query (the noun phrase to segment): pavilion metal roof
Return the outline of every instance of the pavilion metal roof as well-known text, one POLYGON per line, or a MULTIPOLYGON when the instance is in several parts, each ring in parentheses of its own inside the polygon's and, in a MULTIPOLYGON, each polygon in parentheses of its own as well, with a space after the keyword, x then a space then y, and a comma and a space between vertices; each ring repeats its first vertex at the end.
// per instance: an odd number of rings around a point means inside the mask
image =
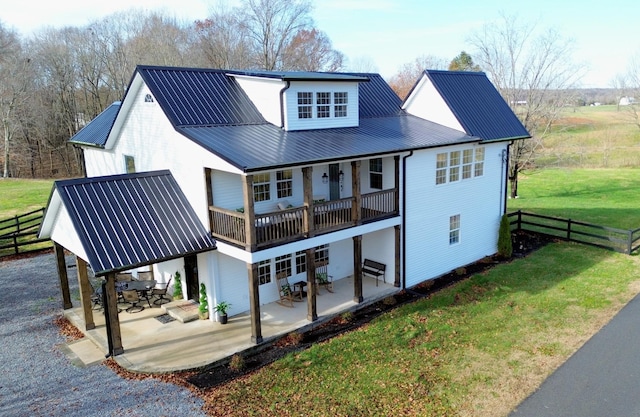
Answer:
POLYGON ((203 226, 169 170, 151 172, 55 181, 53 190, 58 192, 88 257, 88 262, 97 276, 176 258, 195 253, 216 249, 215 241, 203 226))

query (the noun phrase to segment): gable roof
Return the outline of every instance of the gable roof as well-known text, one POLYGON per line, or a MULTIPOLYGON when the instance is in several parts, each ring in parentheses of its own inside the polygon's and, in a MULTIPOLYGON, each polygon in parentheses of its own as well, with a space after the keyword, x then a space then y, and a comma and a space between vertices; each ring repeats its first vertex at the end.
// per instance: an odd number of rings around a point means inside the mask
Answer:
POLYGON ((89 145, 104 148, 105 145, 110 132, 113 126, 121 105, 121 101, 116 101, 109 106, 86 125, 70 138, 69 142, 85 145, 89 145))
MULTIPOLYGON (((151 172, 55 181, 51 196, 57 193, 67 211, 92 268, 96 275, 123 270, 176 258, 195 253, 216 249, 215 242, 200 222, 186 198, 169 170, 151 172)), ((55 205, 49 204, 44 218, 57 215, 48 211, 55 205)))
POLYGON ((426 75, 440 94, 465 130, 467 134, 481 138, 485 141, 529 138, 530 135, 497 90, 489 80, 484 72, 425 70, 426 75))

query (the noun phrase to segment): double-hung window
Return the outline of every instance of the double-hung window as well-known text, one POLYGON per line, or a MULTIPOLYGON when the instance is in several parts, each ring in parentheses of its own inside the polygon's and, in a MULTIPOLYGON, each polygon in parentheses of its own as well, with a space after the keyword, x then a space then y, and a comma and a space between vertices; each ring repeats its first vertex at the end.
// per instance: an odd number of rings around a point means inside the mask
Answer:
POLYGON ((270 199, 270 173, 263 173, 261 174, 255 174, 254 177, 253 189, 254 193, 254 201, 256 202, 265 201, 270 199))
POLYGON ((440 153, 436 154, 435 181, 436 185, 470 179, 474 177, 482 176, 484 172, 484 159, 485 151, 484 147, 475 147, 466 149, 440 153))
POLYGON ((309 119, 313 117, 313 92, 297 92, 298 104, 298 118, 303 119, 309 119))
POLYGON ((374 158, 369 160, 369 168, 370 184, 370 188, 382 190, 383 186, 382 162, 382 158, 374 158))
POLYGON ((286 255, 280 256, 275 258, 275 262, 276 276, 282 273, 286 273, 287 277, 292 275, 292 257, 290 253, 286 255))
POLYGON ((271 282, 271 260, 263 260, 265 261, 260 261, 258 265, 258 276, 259 284, 261 285, 266 284, 271 282))
POLYGON ((276 172, 276 180, 277 198, 283 198, 292 196, 293 192, 292 177, 292 170, 290 169, 288 170, 282 170, 276 172))
POLYGON ((449 244, 451 245, 459 243, 460 239, 460 215, 458 214, 450 217, 449 230, 449 244))
POLYGON ((332 115, 330 113, 331 105, 330 107, 331 101, 331 92, 316 92, 317 116, 319 118, 328 118, 332 115))
POLYGON ((338 118, 339 117, 347 117, 348 92, 334 92, 334 117, 338 118))

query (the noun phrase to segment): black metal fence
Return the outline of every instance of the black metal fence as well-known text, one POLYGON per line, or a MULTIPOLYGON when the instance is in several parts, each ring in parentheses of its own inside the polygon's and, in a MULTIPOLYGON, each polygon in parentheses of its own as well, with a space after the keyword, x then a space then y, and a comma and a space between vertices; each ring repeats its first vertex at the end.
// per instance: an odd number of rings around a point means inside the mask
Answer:
POLYGON ((612 250, 620 253, 631 254, 640 248, 640 228, 633 230, 626 230, 572 220, 517 211, 508 214, 509 219, 512 230, 527 230, 562 239, 612 250))
POLYGON ((43 250, 52 246, 50 239, 38 239, 38 232, 42 222, 45 208, 42 208, 25 214, 17 215, 8 219, 0 220, 0 257, 43 250))

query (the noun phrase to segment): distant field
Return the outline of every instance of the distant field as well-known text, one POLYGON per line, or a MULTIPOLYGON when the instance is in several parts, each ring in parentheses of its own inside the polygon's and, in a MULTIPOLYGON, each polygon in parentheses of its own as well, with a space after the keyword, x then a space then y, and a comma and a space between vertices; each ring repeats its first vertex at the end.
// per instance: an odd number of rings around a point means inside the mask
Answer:
POLYGON ((550 134, 543 141, 543 146, 535 160, 535 166, 540 167, 567 167, 600 168, 635 167, 640 166, 640 128, 635 124, 629 107, 609 105, 602 106, 567 108, 560 119, 555 123, 550 134))
POLYGON ((38 180, 16 179, 0 179, 0 220, 17 215, 26 213, 46 206, 53 184, 53 180, 38 180))
POLYGON ((546 169, 525 173, 519 177, 519 199, 509 199, 507 204, 509 212, 521 210, 538 214, 571 219, 579 221, 630 230, 640 227, 640 166, 639 168, 599 169, 546 169))

